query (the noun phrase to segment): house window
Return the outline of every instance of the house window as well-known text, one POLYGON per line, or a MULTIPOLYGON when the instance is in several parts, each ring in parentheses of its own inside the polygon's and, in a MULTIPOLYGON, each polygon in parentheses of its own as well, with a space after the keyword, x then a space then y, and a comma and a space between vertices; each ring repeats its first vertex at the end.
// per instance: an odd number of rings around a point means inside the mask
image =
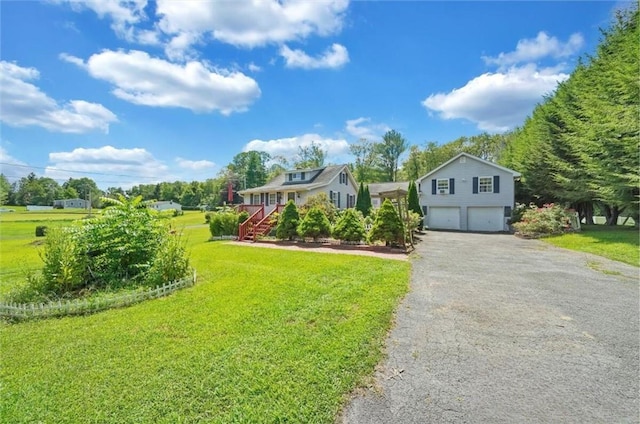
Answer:
POLYGON ((438 179, 437 182, 437 194, 448 194, 449 192, 449 179, 438 179))
POLYGON ((287 195, 287 200, 290 201, 288 200, 293 200, 295 203, 295 192, 289 192, 287 195))
POLYGON ((337 208, 338 206, 338 198, 339 194, 338 192, 330 191, 329 194, 330 200, 337 208))
POLYGON ((347 185, 348 184, 347 179, 347 174, 344 172, 343 172, 339 174, 339 183, 347 185))
POLYGON ((478 184, 478 192, 481 193, 493 193, 493 177, 479 177, 478 184))
POLYGON ((269 204, 272 205, 276 204, 276 194, 274 193, 270 193, 269 196, 269 204))

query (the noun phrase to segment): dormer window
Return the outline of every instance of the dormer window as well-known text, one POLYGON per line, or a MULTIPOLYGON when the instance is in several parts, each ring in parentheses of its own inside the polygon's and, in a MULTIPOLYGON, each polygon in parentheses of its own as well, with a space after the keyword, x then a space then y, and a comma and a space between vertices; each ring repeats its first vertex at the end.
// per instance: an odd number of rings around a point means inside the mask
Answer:
POLYGON ((288 181, 304 181, 305 179, 305 172, 293 172, 288 174, 288 181))

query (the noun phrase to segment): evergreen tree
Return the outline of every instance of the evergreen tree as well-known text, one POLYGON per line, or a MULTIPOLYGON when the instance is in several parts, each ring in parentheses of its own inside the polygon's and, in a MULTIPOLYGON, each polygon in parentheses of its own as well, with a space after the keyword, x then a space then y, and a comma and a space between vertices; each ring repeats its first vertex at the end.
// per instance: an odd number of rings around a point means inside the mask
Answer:
MULTIPOLYGON (((410 181, 409 185, 408 194, 408 199, 407 199, 409 211, 418 214, 420 217, 424 217, 422 210, 420 206, 417 188, 414 181, 410 181)), ((422 225, 419 225, 418 229, 422 229, 422 225)))
POLYGON ((352 208, 349 208, 344 211, 337 221, 333 231, 333 237, 345 241, 359 241, 364 239, 366 234, 362 217, 360 216, 359 212, 352 208))
POLYGON ((364 198, 365 194, 364 185, 362 181, 361 180, 359 187, 357 195, 355 208, 363 214, 363 216, 366 216, 366 209, 364 205, 364 198))
POLYGON ((369 187, 367 184, 364 189, 363 198, 363 202, 362 206, 364 210, 363 215, 368 217, 371 213, 372 207, 371 195, 370 194, 369 187))
POLYGON ((279 218, 276 230, 276 237, 279 239, 285 239, 292 240, 297 234, 297 228, 299 224, 299 214, 296 206, 293 200, 289 200, 285 206, 279 218))
POLYGON ((319 207, 312 207, 306 214, 298 226, 298 234, 302 237, 313 237, 314 241, 319 237, 328 237, 331 232, 331 225, 325 213, 319 207))
POLYGON ((385 241, 386 245, 393 244, 402 244, 404 241, 404 228, 401 220, 395 208, 389 199, 385 199, 385 200, 377 212, 370 235, 370 241, 385 241))

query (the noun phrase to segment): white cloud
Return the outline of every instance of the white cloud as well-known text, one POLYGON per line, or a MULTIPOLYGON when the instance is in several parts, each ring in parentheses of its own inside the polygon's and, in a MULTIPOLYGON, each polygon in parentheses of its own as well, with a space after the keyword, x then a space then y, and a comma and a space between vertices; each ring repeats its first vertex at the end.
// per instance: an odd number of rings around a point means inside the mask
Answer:
POLYGON ((54 132, 75 133, 85 133, 96 130, 108 132, 109 124, 117 121, 116 115, 100 104, 92 103, 82 100, 73 100, 61 105, 29 81, 39 79, 39 72, 34 68, 25 68, 10 62, 0 61, 0 120, 8 125, 17 127, 38 126, 54 132))
POLYGON ((139 42, 143 44, 156 44, 153 39, 157 36, 149 34, 156 31, 140 30, 134 26, 148 19, 144 11, 147 4, 147 0, 52 0, 53 3, 67 3, 75 12, 81 12, 86 9, 93 11, 101 19, 108 19, 112 21, 111 28, 119 37, 131 42, 139 42))
POLYGON ((486 64, 495 65, 502 67, 523 63, 533 62, 541 59, 547 57, 558 59, 569 57, 576 54, 584 45, 584 40, 582 35, 578 33, 572 34, 566 44, 560 41, 555 37, 551 37, 541 30, 535 39, 524 39, 518 41, 515 51, 506 53, 502 52, 496 57, 484 56, 482 58, 486 64))
POLYGON ((157 107, 179 107, 189 109, 195 112, 210 112, 216 110, 226 115, 236 112, 246 111, 251 104, 260 97, 261 92, 255 80, 241 73, 214 68, 206 63, 193 61, 182 64, 174 64, 161 59, 151 57, 145 52, 133 50, 128 52, 107 50, 93 55, 85 62, 70 55, 60 55, 63 59, 76 64, 80 64, 95 78, 111 82, 115 87, 112 94, 126 101, 136 104, 157 107))
POLYGON ((126 189, 139 184, 149 184, 172 179, 169 168, 146 150, 141 148, 117 148, 110 146, 104 146, 99 148, 77 148, 69 152, 53 152, 49 154, 49 160, 52 164, 45 169, 45 176, 60 180, 87 176, 95 180, 100 187, 119 186, 126 189))
POLYGON ((378 124, 372 123, 370 118, 366 117, 362 117, 355 119, 346 121, 346 132, 359 139, 363 138, 371 140, 372 139, 377 139, 381 138, 383 134, 391 129, 390 127, 385 124, 378 124))
POLYGON ((505 72, 491 73, 486 73, 471 80, 464 86, 447 93, 432 94, 423 101, 422 105, 428 109, 438 113, 444 119, 455 119, 462 118, 476 123, 481 130, 496 132, 503 132, 523 123, 526 117, 545 94, 551 93, 561 81, 565 80, 570 76, 552 68, 538 70, 534 64, 522 67, 513 67, 505 72))
POLYGON ((286 67, 291 68, 314 69, 320 69, 325 68, 334 69, 339 68, 349 62, 349 57, 347 49, 340 44, 334 43, 331 47, 326 50, 318 57, 312 57, 308 55, 303 51, 299 49, 292 50, 286 45, 282 46, 279 53, 285 60, 286 67))
POLYGON ((327 160, 332 161, 344 155, 349 154, 349 146, 346 140, 342 139, 335 139, 322 137, 318 134, 309 133, 303 135, 285 138, 266 140, 255 139, 246 144, 242 151, 249 151, 253 150, 266 152, 273 156, 282 156, 286 158, 291 158, 297 155, 299 147, 309 147, 313 142, 323 150, 327 152, 327 160))
POLYGON ((0 173, 4 174, 10 182, 16 181, 32 172, 36 173, 36 170, 30 167, 24 162, 11 156, 5 147, 0 146, 0 173))
POLYGON ((163 33, 173 37, 180 37, 185 33, 197 39, 203 36, 211 37, 219 41, 236 46, 249 48, 303 39, 313 34, 324 36, 336 33, 342 29, 344 14, 348 6, 348 0, 281 1, 276 0, 219 2, 203 1, 178 2, 171 0, 158 0, 156 13, 160 18, 157 26, 163 33))
POLYGON ((262 69, 261 67, 257 65, 252 62, 247 66, 247 67, 249 71, 254 72, 258 72, 262 71, 262 69))
POLYGON ((179 157, 178 156, 175 160, 179 167, 182 168, 195 171, 200 171, 214 168, 216 163, 209 161, 205 160, 201 160, 195 161, 189 160, 179 157))

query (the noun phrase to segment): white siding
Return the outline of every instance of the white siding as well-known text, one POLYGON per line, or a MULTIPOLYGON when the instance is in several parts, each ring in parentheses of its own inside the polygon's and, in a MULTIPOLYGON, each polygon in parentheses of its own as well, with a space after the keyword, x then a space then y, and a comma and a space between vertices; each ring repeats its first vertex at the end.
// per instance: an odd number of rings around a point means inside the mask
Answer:
MULTIPOLYGON (((347 184, 340 183, 339 173, 332 181, 328 186, 322 188, 320 191, 325 192, 329 196, 331 192, 340 193, 340 204, 339 209, 346 209, 347 205, 347 194, 354 196, 357 195, 357 188, 351 178, 347 178, 347 184)), ((340 171, 345 173, 346 171, 340 171)))
MULTIPOLYGON (((514 207, 514 174, 508 171, 468 156, 462 156, 433 173, 422 178, 417 181, 420 186, 419 198, 421 206, 427 206, 427 217, 425 222, 429 222, 429 208, 434 207, 460 207, 460 230, 468 230, 468 208, 479 207, 494 207, 494 212, 499 208, 504 212, 504 207, 514 207), (473 193, 473 177, 494 177, 499 176, 499 193, 473 193), (454 194, 432 194, 432 183, 433 179, 454 179, 454 194)), ((508 229, 506 223, 507 219, 503 215, 501 232, 508 229)))

